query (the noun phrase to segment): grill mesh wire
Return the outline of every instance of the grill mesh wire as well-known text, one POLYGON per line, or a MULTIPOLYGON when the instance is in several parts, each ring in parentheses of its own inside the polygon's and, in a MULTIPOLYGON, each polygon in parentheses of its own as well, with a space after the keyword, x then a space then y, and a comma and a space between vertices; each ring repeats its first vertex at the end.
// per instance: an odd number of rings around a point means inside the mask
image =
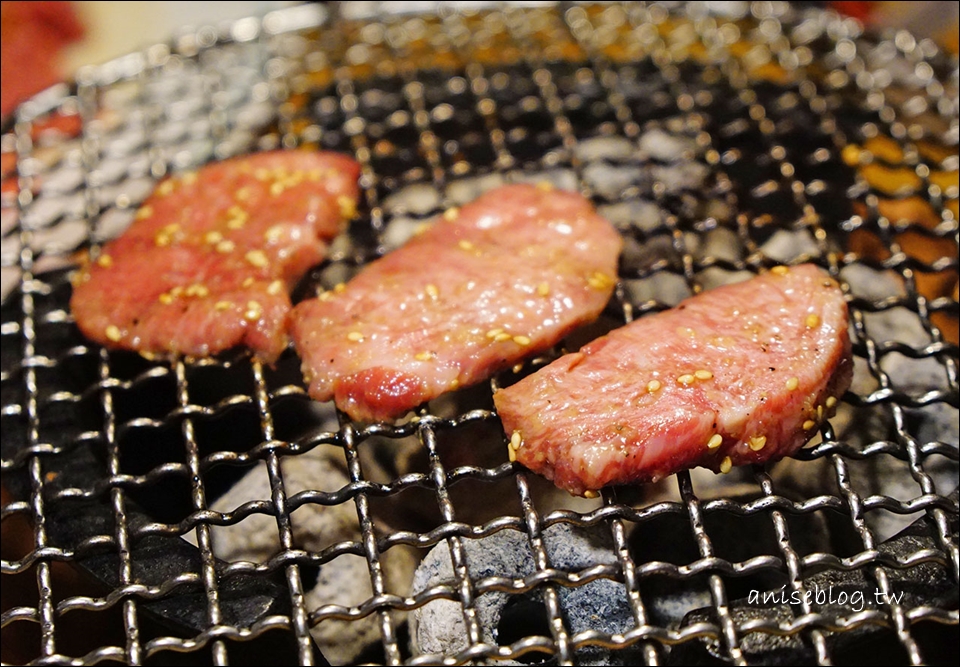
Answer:
MULTIPOLYGON (((923 660, 914 625, 924 620, 957 625, 956 608, 889 603, 839 619, 804 601, 788 624, 734 620, 730 582, 760 572, 778 572, 790 591, 804 592, 804 575, 819 567, 865 571, 882 593, 895 592, 888 572, 938 562, 958 581, 958 548, 949 526, 958 509, 928 469, 932 457, 957 462, 956 443, 920 440, 909 411, 933 405, 958 406, 957 345, 946 337, 958 311, 957 296, 920 291, 926 277, 957 281, 957 64, 902 32, 877 43, 849 22, 821 12, 796 15, 786 4, 756 3, 731 23, 690 8, 639 5, 526 9, 378 19, 289 33, 282 24, 240 22, 223 35, 206 29, 132 59, 81 72, 77 87, 24 107, 3 151, 18 154, 20 196, 10 202, 22 221, 4 238, 18 241, 2 264, 17 271, 17 288, 3 305, 3 472, 27 480, 25 497, 4 502, 4 524, 25 516, 34 524, 30 548, 3 560, 3 574, 36 573, 38 602, 3 610, 4 640, 27 623, 40 625, 38 657, 46 663, 139 662, 167 651, 200 652, 225 665, 229 643, 282 628, 293 634, 301 663, 315 661, 309 628, 327 619, 377 616, 385 663, 434 664, 441 656, 409 656, 394 610, 412 610, 438 597, 461 601, 470 646, 456 661, 515 658, 538 649, 569 665, 577 647, 640 645, 647 664, 662 662, 672 646, 707 638, 731 662, 744 663, 743 639, 751 633, 803 636, 821 665, 831 663, 830 634, 869 625, 890 628, 912 664, 923 660), (857 444, 838 437, 826 423, 816 444, 796 455, 802 466, 822 462, 835 478, 835 491, 791 501, 769 469, 746 471, 755 497, 705 499, 689 472, 676 475, 677 501, 652 504, 632 501, 626 492, 608 491, 595 509, 575 513, 538 502, 530 476, 508 464, 449 467, 443 440, 498 421, 484 399, 451 416, 422 409, 417 420, 398 426, 352 424, 342 416, 336 430, 303 432, 295 422, 309 411, 292 353, 270 370, 237 355, 158 363, 96 348, 77 336, 67 309, 68 273, 57 268, 75 247, 42 242, 49 222, 83 221, 92 253, 110 232, 104 221, 131 211, 146 192, 141 184, 218 156, 276 146, 316 146, 353 153, 363 166, 361 217, 303 291, 338 280, 382 252, 389 225, 402 213, 387 205, 389 195, 408 184, 431 183, 441 196, 424 218, 458 202, 455 185, 470 176, 572 174, 577 187, 601 206, 649 198, 667 213, 654 229, 623 228, 629 242, 657 245, 665 255, 624 267, 606 318, 622 323, 671 305, 634 287, 681 283, 693 294, 703 289, 711 270, 756 272, 778 263, 764 245, 779 229, 797 231, 812 243, 795 261, 813 260, 836 276, 853 265, 901 276, 903 295, 873 299, 850 292, 855 350, 874 386, 843 397, 858 418, 877 410, 894 425, 886 437, 857 444), (237 628, 222 607, 224 587, 251 568, 245 564, 217 565, 210 531, 259 512, 276 516, 281 553, 255 570, 281 572, 290 610, 237 628), (692 159, 710 172, 698 190, 632 181, 610 196, 584 147, 597 137, 624 137, 636 147, 646 132, 659 128, 691 140, 692 159), (557 587, 582 585, 598 576, 623 581, 636 625, 623 636, 570 632, 558 602, 557 587), (540 590, 550 632, 500 647, 482 643, 476 612, 477 597, 490 589, 522 593, 540 590), (400 597, 386 583, 381 553, 405 545, 425 550, 446 540, 457 580, 421 595, 400 597), (538 573, 510 581, 472 575, 462 543, 510 527, 526 531, 538 573), (612 536, 618 563, 567 573, 550 564, 542 530, 557 522, 603 526, 612 536), (357 554, 367 561, 373 597, 358 606, 307 607, 304 569, 357 554), (653 622, 643 591, 653 578, 690 579, 705 576, 714 620, 669 628, 653 622), (130 547, 152 535, 173 536, 195 533, 200 564, 169 585, 139 586, 130 547), (295 540, 290 515, 301 506, 355 503, 361 539, 308 553, 295 540), (733 562, 719 554, 706 518, 719 511, 769 518, 780 551, 733 562), (342 449, 351 483, 338 491, 287 492, 280 458, 331 445, 342 449), (175 591, 202 591, 202 630, 192 635, 147 637, 140 627, 145 602, 175 591), (895 560, 880 558, 870 515, 879 511, 929 517, 936 527, 934 547, 895 560), (118 584, 104 596, 57 597, 52 564, 106 551, 117 557, 118 584), (664 517, 688 526, 697 547, 697 559, 683 564, 633 558, 629 531, 664 517), (67 615, 120 609, 122 640, 73 657, 62 654, 56 630, 67 615), (851 553, 800 552, 787 517, 839 511, 860 543, 851 553), (369 479, 361 450, 373 438, 416 438, 427 454, 426 467, 384 482, 369 479), (265 461, 272 493, 225 514, 210 510, 223 467, 265 461), (433 492, 439 518, 427 530, 385 532, 374 517, 378 498, 402 503, 418 487, 433 492), (469 526, 451 492, 458 483, 480 489, 505 480, 514 486, 518 510, 469 526), (50 542, 47 523, 54 509, 77 512, 89 500, 109 506, 111 521, 77 545, 50 542), (858 462, 884 457, 903 462, 897 470, 914 491, 905 499, 857 490, 858 462), (929 338, 921 345, 875 337, 869 316, 889 311, 916 318, 929 338), (57 485, 57 457, 86 446, 99 452, 97 472, 83 484, 57 485), (906 390, 883 367, 891 355, 934 362, 942 378, 906 390), (61 138, 44 147, 40 128, 50 110, 80 122, 82 139, 61 138), (922 199, 937 224, 891 219, 884 202, 922 199), (704 254, 700 243, 716 228, 730 230, 736 251, 730 256, 704 254), (910 233, 953 248, 936 259, 918 257, 902 244, 910 233), (140 171, 108 175, 114 153, 127 151, 140 171), (849 249, 855 236, 877 240, 884 252, 873 257, 849 249), (131 506, 140 503, 157 514, 154 522, 131 522, 131 506), (702 215, 707 202, 721 201, 736 211, 728 217, 702 215), (273 122, 257 124, 264 104, 277 107, 273 122), (230 76, 253 71, 240 93, 230 76), (50 188, 54 173, 69 185, 50 188)), ((508 372, 492 380, 489 390, 512 379, 508 372)))

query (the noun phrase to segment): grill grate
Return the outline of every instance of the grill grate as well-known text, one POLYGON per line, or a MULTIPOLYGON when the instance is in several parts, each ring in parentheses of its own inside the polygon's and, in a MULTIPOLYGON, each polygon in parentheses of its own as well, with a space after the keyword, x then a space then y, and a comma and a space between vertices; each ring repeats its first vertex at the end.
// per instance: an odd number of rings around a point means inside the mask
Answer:
POLYGON ((707 3, 560 5, 409 15, 330 16, 316 4, 184 34, 172 42, 80 72, 74 86, 56 86, 23 105, 3 137, 2 469, 3 473, 3 661, 60 664, 195 662, 199 664, 375 661, 391 665, 500 661, 576 663, 607 649, 615 662, 860 662, 865 639, 880 661, 954 661, 958 618, 957 475, 958 61, 906 33, 865 35, 856 23, 819 10, 762 2, 724 4, 724 14, 709 14, 707 3), (361 215, 297 291, 297 299, 349 278, 359 267, 401 243, 422 222, 504 180, 546 180, 582 191, 622 230, 626 242, 617 289, 599 324, 567 345, 674 304, 682 297, 787 262, 814 261, 840 279, 849 297, 857 374, 834 419, 792 460, 722 476, 692 470, 643 488, 607 490, 597 501, 570 498, 508 461, 490 393, 547 362, 561 350, 436 401, 400 425, 358 425, 307 398, 292 350, 269 369, 238 352, 166 363, 96 348, 79 335, 67 310, 72 257, 120 233, 158 178, 221 157, 279 146, 319 147, 353 154, 363 166, 361 215), (615 581, 627 624, 611 633, 598 617, 580 629, 566 593, 615 581), (569 566, 558 561, 551 533, 570 526, 603 535, 609 558, 569 566), (522 535, 534 569, 520 576, 479 566, 475 553, 516 530, 522 535), (425 611, 449 599, 465 637, 443 654, 422 652, 425 611), (453 576, 411 591, 412 563, 447 544, 453 576), (485 605, 499 594, 519 610, 499 627, 499 643, 483 625, 485 605), (347 571, 370 582, 359 600, 332 596, 347 571), (877 604, 818 599, 817 593, 859 592, 877 604), (80 588, 61 564, 74 564, 96 581, 80 588), (795 604, 757 604, 751 594, 775 592, 795 604), (28 598, 7 597, 8 583, 26 580, 28 598))

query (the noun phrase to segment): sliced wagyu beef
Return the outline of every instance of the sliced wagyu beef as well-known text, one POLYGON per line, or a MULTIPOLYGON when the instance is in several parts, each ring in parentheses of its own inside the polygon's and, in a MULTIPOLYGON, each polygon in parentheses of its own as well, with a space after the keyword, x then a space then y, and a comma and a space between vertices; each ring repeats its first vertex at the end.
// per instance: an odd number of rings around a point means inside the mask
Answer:
POLYGON ((777 268, 751 280, 711 290, 688 299, 669 310, 641 318, 561 358, 493 396, 516 460, 571 492, 582 496, 606 486, 657 480, 694 465, 725 472, 735 465, 775 460, 793 453, 813 435, 851 382, 852 366, 846 302, 837 282, 812 264, 777 268))
POLYGON ((622 239, 582 195, 528 185, 511 185, 492 190, 459 210, 450 209, 430 227, 393 252, 369 264, 348 283, 294 308, 291 332, 312 397, 322 401, 333 399, 339 409, 359 421, 392 420, 446 391, 476 383, 534 353, 553 345, 577 326, 597 318, 613 291, 622 239))
POLYGON ((77 325, 87 337, 106 346, 154 354, 208 355, 239 345, 247 346, 263 361, 272 361, 286 348, 288 317, 292 306, 288 292, 307 270, 322 260, 328 243, 355 212, 359 166, 354 160, 336 153, 292 151, 265 152, 209 164, 197 171, 163 180, 138 210, 131 226, 118 238, 106 244, 94 262, 87 263, 75 276, 71 307, 77 325))

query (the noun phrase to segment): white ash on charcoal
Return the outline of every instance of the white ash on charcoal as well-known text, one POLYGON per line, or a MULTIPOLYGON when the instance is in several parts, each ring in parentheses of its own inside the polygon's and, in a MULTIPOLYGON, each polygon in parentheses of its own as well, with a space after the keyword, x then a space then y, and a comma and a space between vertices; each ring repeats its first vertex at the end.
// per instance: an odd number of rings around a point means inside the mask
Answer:
MULTIPOLYGON (((596 211, 625 233, 635 230, 649 235, 668 230, 667 220, 678 214, 689 220, 696 220, 700 224, 708 224, 715 225, 725 223, 733 218, 734 210, 728 203, 718 199, 702 199, 695 197, 685 196, 671 203, 672 210, 660 205, 653 197, 633 198, 599 205, 596 211)), ((741 245, 734 236, 731 246, 724 250, 725 256, 736 252, 741 245)), ((719 253, 721 243, 727 243, 726 239, 712 247, 719 253)), ((690 234, 692 238, 700 240, 695 234, 690 234)), ((716 228, 714 231, 730 231, 716 228)))
MULTIPOLYGON (((475 468, 493 471, 508 462, 507 446, 500 422, 494 418, 462 425, 457 428, 438 428, 434 430, 437 454, 446 472, 475 468)), ((455 521, 477 526, 506 515, 517 515, 520 505, 515 479, 509 477, 501 480, 482 482, 482 486, 464 481, 448 485, 447 493, 455 514, 455 521), (486 499, 483 503, 477 503, 478 493, 486 499)), ((412 473, 431 474, 431 463, 427 446, 420 445, 416 434, 399 440, 378 436, 370 437, 360 448, 361 460, 376 459, 365 467, 387 476, 376 478, 376 482, 387 483, 403 475, 412 473), (397 457, 398 448, 404 455, 397 457)), ((435 495, 431 492, 414 497, 411 492, 407 492, 394 503, 375 503, 374 508, 392 526, 423 532, 433 530, 441 520, 435 495)), ((431 416, 441 420, 454 419, 482 410, 491 410, 489 385, 483 383, 443 394, 427 404, 431 416)), ((539 475, 527 474, 526 479, 529 494, 541 511, 566 510, 583 513, 594 511, 601 506, 602 500, 572 496, 539 475)), ((416 422, 420 417, 410 416, 407 421, 416 422)), ((595 336, 590 332, 584 334, 591 339, 595 336)))
MULTIPOLYGON (((317 553, 339 542, 361 542, 361 536, 355 502, 347 501, 327 506, 306 503, 291 514, 295 547, 317 553)), ((346 553, 322 564, 315 584, 305 581, 307 607, 312 610, 327 604, 351 606, 360 604, 372 596, 369 570, 363 557, 346 553)), ((263 514, 252 514, 236 525, 211 527, 215 556, 226 561, 265 562, 281 551, 276 518, 263 514)), ((343 453, 338 446, 320 445, 306 453, 281 458, 284 488, 288 498, 301 491, 310 489, 334 492, 348 485, 349 478, 343 453)), ((355 621, 325 620, 311 628, 311 633, 322 653, 333 664, 353 664, 369 648, 380 643, 379 617, 375 614, 355 621)), ((271 494, 266 465, 260 462, 210 507, 216 512, 229 512, 252 500, 270 500, 271 494)), ((388 590, 395 595, 407 595, 416 562, 410 550, 395 547, 379 555, 388 590)), ((377 518, 377 528, 386 534, 395 530, 377 518)), ((375 461, 365 458, 365 472, 374 475, 375 461)), ((393 455, 401 460, 410 450, 398 452, 395 445, 393 455)), ((402 623, 403 613, 395 612, 395 622, 402 623)), ((336 429, 335 420, 328 424, 336 429)))
POLYGON ((646 274, 655 269, 661 269, 667 267, 674 271, 681 272, 683 264, 683 253, 686 249, 685 243, 677 243, 670 233, 660 233, 644 240, 640 240, 630 236, 625 237, 620 259, 620 272, 626 276, 646 274))
POLYGON ((326 255, 326 261, 331 261, 335 262, 344 258, 354 256, 357 251, 357 243, 353 236, 349 234, 339 234, 329 244, 326 255))
POLYGON ((153 133, 153 137, 158 143, 166 145, 179 143, 188 138, 190 128, 190 124, 184 119, 168 121, 156 128, 153 133))
POLYGON ((811 234, 808 230, 800 230, 792 231, 779 229, 759 248, 764 255, 775 262, 782 264, 791 264, 818 257, 820 256, 820 250, 811 234))
MULTIPOLYGON (((567 630, 571 635, 590 629, 611 634, 623 633, 636 626, 623 584, 607 579, 599 579, 576 587, 555 586, 567 630)), ((493 590, 476 598, 475 608, 484 643, 505 645, 531 634, 551 634, 541 593, 535 589, 518 596, 493 590)), ((520 532, 507 529, 481 539, 462 539, 469 575, 473 581, 488 577, 525 578, 537 572, 528 536, 520 532)), ((415 610, 411 615, 411 640, 415 654, 456 654, 468 647, 462 607, 459 602, 438 598, 415 610)), ((555 524, 543 530, 543 540, 551 567, 568 572, 575 572, 591 566, 617 564, 617 559, 608 539, 600 530, 579 529, 566 524, 555 524)), ((418 567, 413 584, 414 594, 436 585, 447 584, 456 589, 449 545, 444 541, 432 549, 418 567)), ((576 651, 576 664, 599 665, 639 664, 640 652, 635 646, 619 652, 589 645, 576 651)), ((499 660, 481 663, 517 665, 524 663, 514 660, 499 660)))
POLYGON ((574 156, 585 163, 603 159, 615 161, 633 160, 637 153, 637 147, 627 137, 617 136, 599 137, 586 139, 577 143, 574 149, 574 156))
POLYGON ((677 162, 682 160, 687 161, 693 160, 697 156, 698 148, 695 140, 689 137, 674 133, 668 132, 660 128, 654 128, 642 134, 638 142, 640 150, 647 158, 662 162, 677 162))
MULTIPOLYGON (((648 161, 639 163, 620 164, 614 158, 606 157, 588 162, 582 171, 584 183, 609 203, 598 205, 598 211, 624 232, 636 231, 648 235, 668 229, 668 223, 695 221, 699 228, 726 224, 732 219, 735 212, 730 203, 710 192, 704 197, 704 189, 708 189, 709 168, 698 160, 663 163, 648 161)), ((696 143, 686 137, 677 137, 677 145, 686 147, 677 154, 687 155, 696 143)), ((659 148, 658 156, 671 156, 678 151, 668 146, 659 148)), ((688 234, 686 242, 700 241, 696 235, 688 234)), ((650 130, 659 136, 667 136, 661 129, 650 130)), ((652 144, 658 147, 660 138, 652 144)), ((643 156, 643 151, 639 151, 637 156, 643 156)))
POLYGON ((71 194, 37 198, 25 209, 22 215, 23 225, 32 229, 46 228, 65 218, 78 218, 84 215, 86 202, 85 195, 81 192, 71 194))
POLYGON ((898 306, 886 308, 875 312, 864 311, 863 316, 864 328, 868 337, 878 343, 899 343, 916 348, 921 348, 932 343, 932 337, 925 329, 918 315, 906 307, 898 306))
MULTIPOLYGON (((192 169, 214 158, 220 159, 252 150, 257 135, 276 115, 262 65, 262 47, 252 43, 236 46, 236 52, 225 58, 226 69, 221 69, 210 58, 205 71, 195 67, 160 73, 142 81, 118 82, 104 90, 96 116, 84 126, 84 140, 59 133, 39 137, 30 155, 17 163, 21 174, 35 176, 35 198, 22 211, 23 226, 44 232, 36 235, 31 246, 37 254, 32 273, 39 275, 73 264, 68 255, 88 239, 87 230, 92 229, 91 239, 100 242, 115 238, 127 228, 137 206, 152 192, 158 182, 151 170, 159 163, 166 163, 172 171, 192 169), (222 133, 215 144, 210 114, 214 106, 223 119, 222 133), (91 194, 102 211, 98 219, 86 221, 91 194), (214 96, 209 95, 210 72, 216 72, 221 86, 214 96), (155 101, 162 112, 149 115, 143 109, 144 101, 155 101), (89 147, 96 151, 97 161, 87 169, 89 147)), ((16 229, 17 217, 4 210, 2 274, 0 301, 4 301, 22 278, 16 255, 20 250, 16 229)), ((119 60, 101 66, 102 80, 127 78, 131 74, 119 60)))
MULTIPOLYGON (((736 246, 730 248, 726 244, 735 239, 735 233, 725 228, 719 228, 708 231, 704 238, 693 232, 684 232, 679 239, 665 229, 642 240, 629 235, 625 236, 625 242, 620 261, 620 268, 623 275, 643 274, 668 267, 679 274, 684 264, 684 255, 689 254, 697 261, 718 260, 730 262, 739 261, 740 256, 736 246)), ((753 277, 754 273, 744 270, 741 274, 741 279, 753 277)), ((715 284, 724 284, 737 281, 735 276, 715 284)))
MULTIPOLYGON (((143 160, 142 156, 138 157, 124 155, 113 157, 107 157, 97 164, 95 168, 89 173, 88 182, 95 187, 102 187, 119 184, 124 185, 131 185, 136 181, 138 185, 141 178, 147 181, 136 189, 141 190, 148 185, 147 195, 156 184, 156 180, 151 176, 149 169, 149 163, 143 160)), ((134 193, 129 193, 127 196, 138 202, 143 200, 134 193)))
MULTIPOLYGON (((311 587, 306 583, 306 604, 310 610, 330 603, 348 607, 361 604, 372 596, 369 570, 365 558, 347 554, 320 565, 316 583, 311 587)), ((326 507, 305 506, 297 510, 291 518, 297 547, 316 552, 342 541, 360 542, 361 536, 354 502, 326 507)), ((310 629, 322 653, 332 664, 351 664, 371 646, 380 642, 377 615, 372 615, 355 621, 325 620, 310 629)), ((273 517, 258 515, 251 526, 247 526, 253 517, 246 519, 229 535, 220 527, 214 531, 215 554, 225 560, 263 562, 279 551, 276 523, 273 517)), ((295 458, 297 464, 293 466, 283 462, 285 484, 300 489, 321 487, 329 489, 331 483, 343 487, 349 481, 343 466, 324 456, 322 448, 316 456, 302 455, 295 458), (301 474, 310 478, 296 484, 301 474)), ((379 556, 390 593, 402 595, 407 591, 415 562, 410 552, 392 548, 379 556)), ((237 501, 269 497, 268 479, 265 468, 262 464, 217 504, 214 509, 231 507, 237 501), (248 488, 253 484, 261 488, 248 488)), ((397 611, 394 621, 401 624, 404 615, 397 611)))
POLYGON ((662 186, 664 194, 678 194, 684 191, 695 191, 704 183, 710 171, 707 165, 694 161, 670 165, 655 165, 650 168, 651 177, 654 188, 662 186))
POLYGON ((165 160, 169 162, 176 171, 182 171, 196 169, 214 158, 214 142, 210 140, 196 140, 191 137, 187 137, 180 143, 164 147, 159 151, 165 160))
MULTIPOLYGON (((892 453, 876 453, 861 460, 845 457, 851 487, 862 499, 870 496, 892 498, 902 502, 913 500, 923 495, 923 490, 909 468, 907 444, 897 431, 891 407, 871 406, 855 409, 844 405, 838 418, 831 419, 839 442, 849 445, 857 452, 877 443, 896 443, 892 453)), ((918 447, 932 443, 940 444, 945 452, 954 451, 951 456, 932 454, 920 457, 920 468, 932 481, 938 495, 946 494, 957 488, 958 466, 956 455, 957 412, 953 407, 935 404, 921 408, 903 409, 905 433, 918 447)), ((835 465, 828 456, 809 461, 785 458, 770 470, 779 493, 808 497, 827 495, 843 498, 835 465)), ((877 540, 891 537, 917 518, 917 514, 900 514, 881 509, 873 509, 862 516, 877 540)), ((864 548, 849 517, 831 512, 826 514, 834 527, 835 543, 833 549, 851 553, 860 551, 864 548)))
MULTIPOLYGON (((415 434, 401 438, 372 436, 357 444, 364 481, 388 485, 409 474, 430 475, 431 467, 427 449, 415 434)), ((362 543, 355 504, 351 499, 334 505, 304 504, 291 513, 295 547, 317 553, 339 542, 362 543)), ((454 429, 440 429, 436 434, 438 452, 447 472, 469 466, 494 469, 506 463, 506 445, 499 425, 491 421, 454 429)), ((368 567, 363 557, 346 553, 321 565, 315 584, 305 577, 306 603, 310 611, 327 604, 358 605, 372 597, 368 567)), ((342 448, 324 443, 305 453, 281 457, 284 488, 288 498, 305 489, 336 492, 350 483, 342 448)), ((438 500, 432 491, 412 487, 399 495, 368 498, 377 536, 382 537, 404 530, 425 533, 439 526, 438 500)), ((265 562, 281 551, 275 518, 264 514, 253 514, 234 526, 211 526, 215 556, 226 561, 265 562)), ((324 620, 310 630, 324 656, 333 664, 353 664, 374 654, 382 646, 377 614, 353 621, 324 620)), ((462 483, 447 488, 457 521, 478 526, 498 516, 515 515, 519 506, 513 478, 506 478, 492 492, 490 483, 484 483, 485 503, 476 503, 477 487, 462 483)), ((269 476, 261 462, 211 505, 214 511, 229 512, 252 500, 270 500, 269 476)), ((419 552, 399 545, 380 554, 388 593, 408 596, 419 552)), ((544 479, 532 475, 527 479, 532 499, 545 511, 561 509, 584 513, 596 510, 602 501, 572 497, 544 479)), ((486 406, 487 387, 470 387, 442 396, 429 404, 431 415, 444 419, 486 406)), ((317 433, 335 433, 338 425, 331 404, 311 404, 316 413, 317 433)), ((397 627, 404 623, 405 612, 392 612, 397 627)), ((311 572, 308 565, 300 571, 311 572)))
POLYGON ((382 240, 385 251, 389 252, 402 246, 415 235, 423 230, 433 224, 433 218, 425 219, 420 219, 409 217, 402 214, 392 218, 386 226, 385 230, 382 236, 382 240))
POLYGON ((77 250, 87 238, 89 230, 86 222, 78 219, 63 220, 54 228, 41 229, 33 233, 30 242, 30 247, 36 254, 61 255, 77 250))
POLYGON ((717 227, 706 232, 691 251, 695 258, 701 261, 708 258, 734 263, 742 259, 743 250, 736 233, 731 229, 723 227, 717 227))
POLYGON ((850 295, 872 301, 876 301, 891 298, 902 298, 907 294, 904 282, 900 275, 890 270, 876 270, 863 264, 851 264, 842 268, 840 272, 841 279, 848 284, 850 295))
MULTIPOLYGON (((115 157, 132 156, 146 149, 151 136, 146 127, 146 116, 141 110, 130 115, 126 124, 112 133, 109 142, 105 144, 103 150, 105 157, 115 157)), ((98 170, 101 165, 96 166, 98 170)))
MULTIPOLYGON (((691 250, 696 260, 701 261, 709 259, 735 263, 742 259, 741 248, 735 232, 727 228, 719 227, 706 232, 701 243, 696 244, 691 250)), ((698 273, 696 277, 703 289, 707 290, 726 285, 744 281, 754 276, 754 272, 730 270, 716 266, 711 266, 698 273)))
POLYGON ((745 281, 755 276, 754 272, 748 271, 729 271, 725 269, 717 267, 708 267, 697 275, 697 280, 704 290, 712 289, 726 285, 745 281))
POLYGON ((641 199, 632 199, 599 206, 598 213, 624 232, 634 228, 646 234, 651 234, 661 229, 665 229, 665 217, 669 213, 652 201, 641 199))
MULTIPOLYGON (((24 216, 33 231, 29 238, 29 246, 33 253, 32 272, 38 276, 76 264, 75 252, 88 238, 88 225, 75 211, 71 210, 67 202, 78 201, 76 196, 54 198, 49 205, 39 205, 46 200, 39 199, 24 216)), ((4 209, 4 228, 0 245, 0 301, 4 301, 18 286, 23 276, 20 266, 21 253, 23 249, 21 237, 16 228, 20 218, 14 209, 4 209)))
MULTIPOLYGON (((922 445, 927 443, 940 442, 955 450, 960 449, 960 411, 946 403, 933 403, 919 408, 905 408, 908 419, 915 420, 912 432, 917 442, 922 445)), ((948 495, 949 487, 937 491, 942 495, 948 495)), ((955 474, 952 479, 955 487, 957 480, 955 474)), ((957 466, 955 462, 952 469, 956 470, 957 466)))
POLYGON ((117 185, 108 193, 104 193, 101 199, 101 203, 104 207, 109 208, 115 205, 131 206, 136 207, 152 193, 156 185, 156 181, 149 177, 144 176, 129 180, 117 185))
POLYGON ((481 176, 465 178, 450 182, 447 187, 445 193, 446 200, 452 205, 461 206, 472 201, 488 190, 501 186, 506 182, 503 176, 499 173, 492 173, 481 176))
POLYGON ((69 193, 79 188, 83 185, 86 173, 82 166, 78 165, 61 163, 45 177, 39 188, 41 196, 54 196, 69 193))
POLYGON ((442 198, 434 185, 425 183, 415 183, 406 186, 383 199, 382 207, 386 213, 399 216, 406 215, 423 217, 430 214, 440 208, 442 198))
POLYGON ((915 359, 899 352, 892 351, 885 354, 880 362, 880 368, 889 378, 889 385, 894 391, 918 399, 930 391, 940 391, 949 394, 949 381, 947 367, 935 357, 927 357, 915 359))
POLYGON ((582 177, 585 184, 598 194, 608 200, 615 200, 621 197, 631 187, 641 189, 645 184, 649 187, 649 177, 647 172, 639 166, 633 166, 611 165, 602 161, 590 162, 583 170, 582 177))
POLYGON ((684 299, 692 295, 690 288, 683 276, 668 272, 662 272, 647 278, 626 280, 622 281, 629 301, 637 305, 652 301, 663 305, 672 307, 684 299))
POLYGON ((350 280, 361 268, 352 266, 342 262, 333 262, 325 266, 321 271, 317 290, 330 290, 335 289, 337 285, 344 284, 350 280))
MULTIPOLYGON (((862 498, 873 497, 891 498, 902 502, 915 499, 923 495, 922 489, 910 472, 905 450, 896 455, 881 453, 860 460, 844 457, 852 489, 862 498)), ((836 467, 829 457, 808 461, 784 459, 770 470, 777 492, 788 497, 813 497, 821 495, 840 497, 842 509, 847 506, 839 485, 836 467)), ((822 513, 830 528, 831 546, 823 551, 831 553, 860 553, 865 548, 847 509, 822 513)), ((862 515, 875 540, 882 541, 895 535, 924 513, 900 514, 881 509, 872 509, 862 515)), ((933 454, 922 459, 921 468, 933 480, 937 494, 947 494, 957 488, 958 467, 957 460, 933 454)), ((880 434, 891 422, 889 416, 872 409, 868 414, 859 414, 858 428, 880 434)), ((852 433, 839 439, 849 443, 858 438, 852 433)), ((887 432, 875 441, 891 440, 894 434, 887 432)))
POLYGON ((106 240, 118 237, 121 234, 130 226, 135 218, 136 212, 136 207, 128 208, 113 208, 103 213, 96 222, 92 236, 98 239, 102 239, 106 240))
MULTIPOLYGON (((849 391, 858 396, 868 396, 880 389, 880 383, 875 374, 871 371, 869 362, 866 358, 858 356, 854 356, 853 360, 854 364, 854 373, 849 391)), ((833 422, 834 428, 843 432, 848 424, 849 415, 844 413, 841 405, 833 422)))
MULTIPOLYGON (((649 129, 638 138, 636 150, 622 139, 606 138, 590 140, 579 145, 575 154, 585 163, 582 172, 582 179, 589 188, 605 199, 615 201, 627 196, 650 196, 655 192, 661 195, 677 195, 685 191, 698 191, 709 176, 710 169, 697 159, 701 150, 694 139, 686 134, 689 130, 681 119, 666 119, 662 124, 670 130, 655 126, 649 129)), ((643 229, 642 222, 637 225, 643 229)))
MULTIPOLYGON (((917 398, 930 391, 940 391, 949 392, 949 379, 945 363, 936 356, 924 356, 914 358, 893 349, 883 355, 879 361, 880 370, 887 375, 890 386, 896 391, 917 398)), ((931 334, 927 331, 918 315, 910 309, 902 306, 895 306, 872 312, 864 310, 862 314, 865 334, 878 345, 899 344, 920 351, 934 342, 931 334)), ((840 276, 849 283, 852 294, 874 302, 906 298, 906 290, 901 277, 889 271, 877 272, 862 266, 855 265, 844 268, 840 276)))

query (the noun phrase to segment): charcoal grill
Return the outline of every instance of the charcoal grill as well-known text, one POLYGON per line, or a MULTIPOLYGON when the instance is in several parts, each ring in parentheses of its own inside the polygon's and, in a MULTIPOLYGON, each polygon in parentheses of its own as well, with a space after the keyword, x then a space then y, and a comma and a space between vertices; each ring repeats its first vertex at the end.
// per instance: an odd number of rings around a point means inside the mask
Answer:
POLYGON ((655 663, 956 662, 958 618, 957 469, 958 59, 907 33, 867 34, 858 23, 815 8, 759 3, 443 6, 431 13, 395 14, 367 3, 298 6, 258 18, 188 30, 171 41, 78 73, 75 82, 51 88, 20 106, 4 133, 2 291, 3 661, 43 664, 277 664, 325 662, 315 631, 339 621, 341 639, 372 621, 374 636, 352 659, 390 664, 453 664, 507 661, 575 664, 591 646, 655 663), (583 191, 622 230, 626 242, 617 289, 598 326, 564 343, 569 349, 602 331, 668 307, 684 296, 785 263, 815 262, 840 280, 849 298, 857 375, 834 418, 791 460, 723 475, 686 471, 656 485, 605 490, 596 501, 567 498, 509 461, 490 394, 560 354, 562 348, 420 409, 400 424, 358 424, 307 398, 293 351, 266 368, 238 350, 212 358, 160 361, 102 349, 81 338, 68 313, 69 277, 78 251, 92 252, 124 228, 157 179, 219 158, 281 146, 331 149, 354 155, 363 166, 361 213, 297 292, 298 299, 338 282, 399 243, 418 224, 500 181, 544 180, 583 191), (623 631, 573 630, 560 593, 603 580, 619 584, 630 621, 623 631), (454 601, 467 635, 447 654, 422 653, 410 639, 409 619, 437 600, 454 601), (471 542, 521 530, 536 569, 522 578, 481 573, 466 555, 471 542), (609 540, 611 559, 571 570, 552 562, 543 536, 558 524, 597 531, 609 540), (419 591, 395 583, 388 555, 408 551, 417 560, 439 544, 450 549, 453 577, 419 591), (347 559, 359 559, 369 592, 360 602, 309 601, 317 581, 347 559), (313 452, 338 456, 344 481, 334 486, 291 486, 290 466, 313 452), (216 536, 258 520, 276 545, 261 558, 231 558, 216 536), (354 538, 304 541, 296 522, 346 508, 358 518, 354 538), (494 643, 483 638, 476 607, 493 591, 510 599, 494 643), (243 475, 260 475, 262 493, 235 498, 243 475), (855 592, 878 601, 856 608, 855 592), (28 594, 7 593, 20 581, 28 594))

